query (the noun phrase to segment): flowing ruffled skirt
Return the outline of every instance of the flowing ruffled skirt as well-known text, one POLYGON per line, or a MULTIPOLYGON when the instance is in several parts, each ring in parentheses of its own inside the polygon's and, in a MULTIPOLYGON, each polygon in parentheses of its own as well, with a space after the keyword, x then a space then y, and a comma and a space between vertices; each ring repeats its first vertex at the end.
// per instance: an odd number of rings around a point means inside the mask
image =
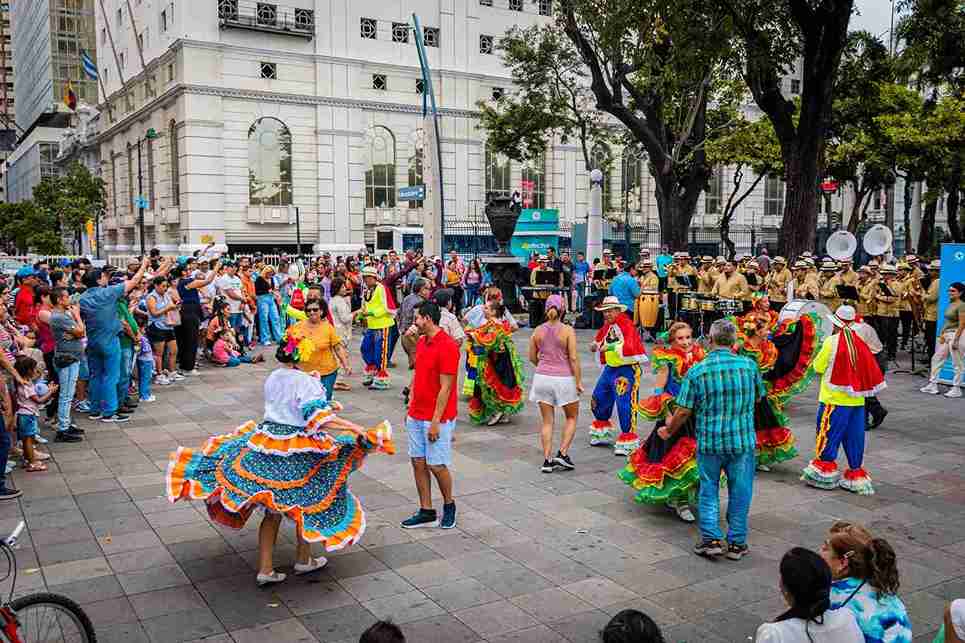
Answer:
POLYGON ((361 504, 348 488, 348 476, 361 465, 366 455, 375 447, 392 454, 391 427, 384 422, 360 438, 306 432, 306 428, 266 422, 256 425, 250 422, 240 427, 234 433, 212 437, 198 450, 182 447, 171 455, 166 478, 168 499, 173 502, 182 499, 205 500, 210 518, 221 524, 234 528, 242 528, 258 506, 281 514, 295 522, 299 535, 308 542, 322 542, 328 551, 335 551, 357 542, 365 531, 365 515, 361 504))
POLYGON ((506 350, 496 351, 488 351, 478 359, 472 397, 469 401, 469 414, 472 421, 482 425, 499 412, 505 417, 516 414, 522 409, 524 401, 522 364, 514 348, 510 347, 506 350))
POLYGON ((765 397, 757 402, 755 406, 756 464, 768 466, 792 459, 798 454, 793 433, 780 421, 780 417, 774 411, 771 400, 765 397))
POLYGON ((659 420, 647 440, 629 456, 627 464, 618 474, 619 478, 636 490, 635 500, 642 503, 675 505, 688 502, 699 481, 696 457, 696 431, 694 421, 691 417, 685 425, 668 440, 662 439, 657 432, 665 423, 664 419, 659 420))

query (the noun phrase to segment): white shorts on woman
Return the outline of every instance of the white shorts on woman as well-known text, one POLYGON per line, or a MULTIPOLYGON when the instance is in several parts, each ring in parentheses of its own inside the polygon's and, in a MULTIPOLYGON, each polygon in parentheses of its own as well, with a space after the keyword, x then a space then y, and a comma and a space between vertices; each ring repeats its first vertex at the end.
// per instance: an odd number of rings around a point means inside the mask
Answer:
POLYGON ((534 402, 544 403, 553 407, 561 407, 579 401, 579 394, 576 387, 575 377, 571 376, 554 376, 536 373, 533 377, 529 401, 534 402))

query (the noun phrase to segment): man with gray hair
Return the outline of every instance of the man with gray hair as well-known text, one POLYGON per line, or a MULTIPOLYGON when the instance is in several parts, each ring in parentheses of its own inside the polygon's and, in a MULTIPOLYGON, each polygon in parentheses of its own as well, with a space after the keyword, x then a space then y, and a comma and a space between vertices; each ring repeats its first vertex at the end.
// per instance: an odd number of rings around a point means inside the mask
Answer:
POLYGON ((659 436, 668 440, 692 415, 695 419, 697 438, 697 463, 700 480, 698 506, 701 541, 693 550, 700 556, 715 557, 725 553, 719 521, 719 485, 722 470, 727 475, 728 497, 727 521, 728 525, 726 557, 738 561, 748 552, 747 537, 747 518, 753 494, 756 438, 754 428, 754 405, 766 392, 759 368, 752 359, 733 353, 732 349, 737 340, 737 327, 728 319, 714 321, 710 329, 711 348, 707 356, 688 370, 676 397, 677 409, 667 426, 660 429, 659 436))

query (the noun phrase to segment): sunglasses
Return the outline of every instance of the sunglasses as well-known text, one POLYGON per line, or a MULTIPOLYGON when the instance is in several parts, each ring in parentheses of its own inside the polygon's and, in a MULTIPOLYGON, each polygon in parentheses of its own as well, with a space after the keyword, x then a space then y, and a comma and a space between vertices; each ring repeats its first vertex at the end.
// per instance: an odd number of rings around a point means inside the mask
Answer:
POLYGON ((313 307, 309 308, 306 308, 306 312, 320 312, 320 308, 318 307, 313 307))

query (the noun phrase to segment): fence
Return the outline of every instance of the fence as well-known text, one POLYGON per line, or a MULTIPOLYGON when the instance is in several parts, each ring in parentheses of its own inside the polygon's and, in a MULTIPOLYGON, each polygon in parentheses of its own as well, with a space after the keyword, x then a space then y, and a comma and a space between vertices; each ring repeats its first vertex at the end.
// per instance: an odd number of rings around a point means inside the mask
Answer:
MULTIPOLYGON (((630 226, 630 248, 628 253, 626 246, 626 234, 622 224, 606 224, 604 232, 604 240, 614 253, 624 256, 637 257, 643 250, 647 250, 653 255, 659 254, 662 245, 660 224, 652 222, 641 226, 630 226)), ((773 256, 777 251, 779 230, 775 229, 760 229, 749 226, 732 226, 729 232, 729 239, 734 243, 736 255, 746 254, 757 255, 762 247, 766 247, 773 256)), ((719 229, 691 228, 688 234, 688 252, 693 256, 725 256, 729 254, 725 245, 721 239, 719 229)))

